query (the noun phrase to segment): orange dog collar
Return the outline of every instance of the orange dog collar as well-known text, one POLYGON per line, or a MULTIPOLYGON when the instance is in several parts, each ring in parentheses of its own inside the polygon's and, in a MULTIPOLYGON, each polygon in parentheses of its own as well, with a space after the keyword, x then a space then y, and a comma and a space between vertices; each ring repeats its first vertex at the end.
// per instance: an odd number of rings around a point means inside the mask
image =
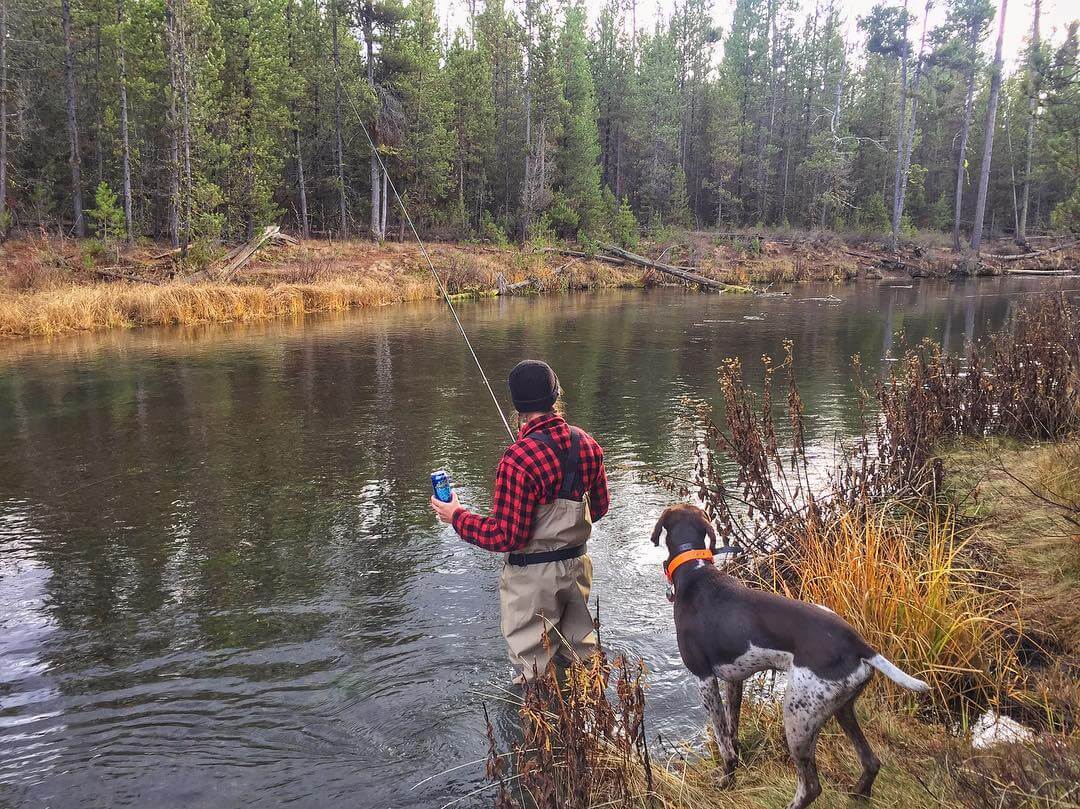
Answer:
POLYGON ((705 561, 711 564, 714 558, 713 553, 707 549, 693 549, 679 554, 667 565, 665 565, 665 573, 668 581, 673 583, 673 576, 678 567, 690 561, 699 560, 705 561))

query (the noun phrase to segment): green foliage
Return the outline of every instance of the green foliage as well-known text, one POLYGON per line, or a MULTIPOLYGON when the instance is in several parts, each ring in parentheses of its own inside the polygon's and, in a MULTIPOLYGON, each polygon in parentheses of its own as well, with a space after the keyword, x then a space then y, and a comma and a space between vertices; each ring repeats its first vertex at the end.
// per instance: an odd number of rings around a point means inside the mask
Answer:
POLYGON ((560 239, 571 239, 576 236, 581 226, 581 219, 568 197, 560 192, 556 192, 553 196, 551 205, 545 213, 542 220, 545 228, 549 229, 560 239))
POLYGON ((952 201, 947 194, 942 193, 934 203, 928 208, 927 224, 930 229, 937 230, 945 230, 952 224, 952 201))
POLYGON ((95 231, 105 242, 122 234, 124 226, 124 215, 123 208, 118 204, 117 197, 106 182, 100 182, 95 190, 94 207, 87 211, 88 215, 95 225, 95 231))
POLYGON ((1051 225, 1054 230, 1062 232, 1080 233, 1080 187, 1077 187, 1071 196, 1057 205, 1051 215, 1051 225))
MULTIPOLYGON (((850 11, 834 0, 818 4, 736 0, 717 21, 710 0, 663 4, 654 24, 633 32, 626 2, 602 0, 590 26, 583 0, 488 0, 460 31, 442 31, 434 0, 322 0, 71 0, 83 197, 91 196, 88 177, 120 190, 125 156, 131 168, 135 235, 173 234, 182 242, 241 240, 268 222, 299 223, 302 197, 313 231, 338 231, 342 218, 357 225, 370 215, 370 150, 358 120, 366 121, 421 229, 491 238, 493 226, 516 237, 630 241, 639 223, 652 230, 724 223, 829 227, 849 223, 875 233, 887 228, 900 92, 899 56, 917 34, 916 7, 879 2, 859 19, 860 43, 847 36, 850 11), (127 96, 129 153, 123 154, 120 89, 127 96)), ((995 0, 944 0, 926 40, 906 213, 922 227, 947 227, 959 161, 965 193, 978 176, 988 70, 986 53, 995 0), (970 83, 975 88, 967 166, 956 152, 970 83)), ((57 17, 29 0, 8 0, 9 123, 8 198, 20 225, 71 228, 72 192, 62 61, 65 44, 57 17)), ((1029 228, 1072 227, 1080 174, 1077 27, 1054 33, 1044 25, 1044 44, 1032 59, 1038 88, 1029 228)), ((1003 97, 1014 149, 1000 131, 993 145, 987 219, 1001 224, 1012 221, 1012 167, 1018 172, 1030 92, 1025 59, 1015 61, 1003 97)), ((102 233, 118 234, 117 219, 94 199, 87 214, 102 233)))
POLYGON ((603 229, 599 166, 598 161, 600 151, 596 126, 598 112, 593 79, 587 59, 587 45, 585 32, 586 12, 583 4, 579 1, 564 8, 565 22, 559 38, 558 54, 564 73, 564 91, 567 105, 563 123, 563 135, 558 156, 559 180, 557 185, 578 218, 578 230, 587 238, 600 237, 603 229))
POLYGON ((605 188, 605 203, 608 208, 609 214, 608 230, 617 245, 629 250, 636 250, 639 240, 639 224, 626 198, 619 203, 609 189, 605 188))
POLYGON ((890 226, 890 216, 880 193, 876 193, 867 198, 858 209, 856 217, 857 226, 864 232, 877 234, 886 232, 890 226))
POLYGON ((481 213, 480 232, 480 237, 498 246, 506 246, 508 243, 507 231, 497 223, 489 212, 485 210, 481 213))

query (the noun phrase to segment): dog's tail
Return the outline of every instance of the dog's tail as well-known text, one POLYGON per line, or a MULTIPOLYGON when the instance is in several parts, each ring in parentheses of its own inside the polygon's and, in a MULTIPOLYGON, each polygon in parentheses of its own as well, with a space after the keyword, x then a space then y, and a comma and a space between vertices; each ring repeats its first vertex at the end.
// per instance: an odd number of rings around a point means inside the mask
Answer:
POLYGON ((930 687, 926 682, 910 676, 880 654, 877 654, 867 660, 869 664, 900 686, 918 692, 928 691, 930 687))

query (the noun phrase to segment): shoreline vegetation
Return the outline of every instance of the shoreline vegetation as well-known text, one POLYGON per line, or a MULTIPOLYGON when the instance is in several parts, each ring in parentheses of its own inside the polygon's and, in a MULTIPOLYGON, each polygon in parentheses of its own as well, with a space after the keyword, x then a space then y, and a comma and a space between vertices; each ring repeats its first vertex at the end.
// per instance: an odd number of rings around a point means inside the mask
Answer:
MULTIPOLYGON (((254 321, 436 298, 439 293, 416 244, 390 242, 297 240, 267 228, 275 236, 224 252, 224 248, 180 262, 177 252, 152 244, 123 249, 117 244, 46 237, 12 239, 0 246, 0 339, 147 326, 254 321)), ((863 236, 785 231, 676 231, 655 242, 643 242, 634 255, 698 276, 728 292, 769 292, 774 285, 876 279, 893 272, 915 277, 945 277, 964 272, 959 258, 941 240, 910 241, 895 255, 878 240, 863 236)), ((706 288, 621 257, 619 249, 587 251, 551 243, 516 246, 460 242, 438 242, 427 245, 433 262, 452 297, 475 297, 682 284, 692 288, 706 288)), ((1041 253, 1020 253, 1015 246, 1004 242, 997 257, 985 256, 987 273, 1069 274, 1080 269, 1080 244, 1066 240, 1040 246, 1041 253)))
MULTIPOLYGON (((865 386, 866 437, 838 453, 826 493, 811 488, 802 436, 802 404, 792 371, 795 361, 792 347, 781 364, 766 360, 761 394, 746 385, 737 362, 720 368, 724 408, 701 410, 695 466, 689 481, 667 480, 667 487, 681 500, 696 495, 728 542, 743 549, 733 573, 753 585, 828 606, 849 620, 873 646, 932 688, 919 700, 876 677, 859 704, 859 720, 883 764, 875 789, 876 806, 981 808, 1074 807, 1080 799, 1080 604, 1080 309, 1062 296, 1048 296, 1019 309, 1007 327, 976 344, 962 364, 929 341, 907 352, 887 378, 865 386), (742 470, 736 480, 725 477, 721 463, 742 470), (787 419, 772 421, 786 401, 787 419)), ((499 751, 491 733, 487 773, 498 809, 619 806, 688 809, 784 806, 795 784, 782 733, 778 680, 751 680, 742 711, 741 762, 733 784, 722 788, 716 777, 717 752, 707 727, 697 740, 676 742, 656 736, 648 707, 648 675, 643 662, 621 658, 574 664, 564 675, 552 669, 520 699, 523 739, 508 752, 499 751)), ((825 790, 816 806, 844 807, 859 764, 839 729, 830 723, 821 734, 818 758, 825 790)))

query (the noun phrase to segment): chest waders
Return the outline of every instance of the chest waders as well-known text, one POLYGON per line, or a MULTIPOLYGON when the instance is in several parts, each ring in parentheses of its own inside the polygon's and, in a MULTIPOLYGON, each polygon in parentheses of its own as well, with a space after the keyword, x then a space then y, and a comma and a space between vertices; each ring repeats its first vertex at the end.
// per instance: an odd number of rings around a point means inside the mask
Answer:
POLYGON ((556 499, 552 503, 537 505, 528 543, 519 552, 508 554, 500 578, 501 627, 513 665, 527 679, 532 679, 535 671, 542 674, 554 655, 569 659, 571 652, 584 660, 597 650, 597 640, 588 604, 592 575, 592 563, 586 552, 586 543, 591 533, 592 525, 587 493, 581 500, 572 499, 571 493, 580 478, 580 432, 572 427, 569 451, 563 451, 549 434, 539 431, 530 436, 551 448, 557 456, 562 474, 562 482, 556 499), (549 644, 545 647, 543 635, 547 631, 549 644))

